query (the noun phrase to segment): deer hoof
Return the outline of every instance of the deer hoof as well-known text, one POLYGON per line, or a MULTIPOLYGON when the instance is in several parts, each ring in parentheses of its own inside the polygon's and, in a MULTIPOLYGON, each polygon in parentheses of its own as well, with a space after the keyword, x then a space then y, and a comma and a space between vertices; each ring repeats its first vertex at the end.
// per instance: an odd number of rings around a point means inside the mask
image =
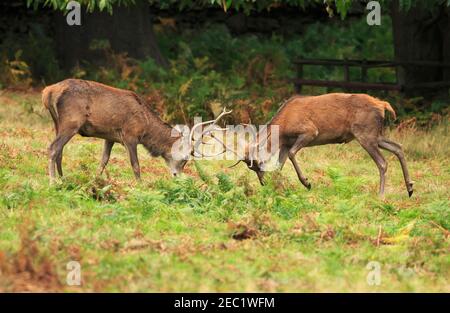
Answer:
POLYGON ((307 184, 304 186, 309 190, 311 190, 311 185, 308 181, 307 184))
POLYGON ((413 193, 413 183, 409 183, 408 186, 407 190, 408 192, 409 197, 411 197, 413 193))

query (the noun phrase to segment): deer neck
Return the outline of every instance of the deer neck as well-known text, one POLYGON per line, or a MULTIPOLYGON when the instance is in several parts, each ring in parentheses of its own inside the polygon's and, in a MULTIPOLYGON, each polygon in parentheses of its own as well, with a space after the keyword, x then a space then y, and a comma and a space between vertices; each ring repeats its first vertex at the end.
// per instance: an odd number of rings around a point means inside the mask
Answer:
POLYGON ((172 147, 175 142, 181 138, 181 134, 169 125, 161 121, 161 123, 149 124, 142 138, 141 137, 141 142, 144 146, 150 153, 153 157, 162 156, 167 159, 170 156, 172 147))
POLYGON ((266 131, 260 131, 257 135, 256 139, 250 145, 250 150, 246 153, 253 154, 253 158, 257 160, 261 163, 265 163, 271 159, 275 155, 279 152, 280 147, 276 148, 277 144, 273 141, 280 139, 274 137, 276 133, 272 134, 271 124, 268 123, 266 131))

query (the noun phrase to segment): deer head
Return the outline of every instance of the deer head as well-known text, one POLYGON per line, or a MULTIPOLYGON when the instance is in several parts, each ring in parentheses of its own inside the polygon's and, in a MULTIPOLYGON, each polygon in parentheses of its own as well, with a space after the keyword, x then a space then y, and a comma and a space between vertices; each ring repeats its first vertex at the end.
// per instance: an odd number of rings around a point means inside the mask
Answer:
POLYGON ((172 146, 171 154, 164 158, 172 173, 176 177, 183 169, 188 160, 192 157, 196 157, 207 158, 216 156, 225 152, 225 150, 215 154, 207 154, 199 150, 201 144, 205 144, 203 138, 215 130, 226 130, 226 128, 220 128, 217 124, 224 116, 229 114, 233 111, 228 111, 224 108, 223 112, 213 120, 198 123, 193 126, 189 132, 188 132, 186 127, 184 131, 177 128, 173 129, 172 136, 178 139, 172 146), (199 135, 196 135, 196 131, 202 127, 206 126, 199 135))
MULTIPOLYGON (((248 127, 244 133, 251 135, 247 138, 237 135, 238 147, 242 147, 241 151, 238 152, 225 143, 220 139, 216 137, 213 133, 209 133, 210 138, 211 137, 222 145, 224 151, 231 151, 239 160, 229 168, 233 168, 241 162, 245 163, 249 169, 256 173, 261 184, 265 184, 263 180, 267 162, 271 155, 271 153, 267 153, 267 146, 268 142, 266 134, 264 135, 267 129, 263 128, 258 134, 255 127, 247 124, 241 124, 241 126, 248 127)), ((222 129, 216 129, 217 130, 224 130, 222 129)))

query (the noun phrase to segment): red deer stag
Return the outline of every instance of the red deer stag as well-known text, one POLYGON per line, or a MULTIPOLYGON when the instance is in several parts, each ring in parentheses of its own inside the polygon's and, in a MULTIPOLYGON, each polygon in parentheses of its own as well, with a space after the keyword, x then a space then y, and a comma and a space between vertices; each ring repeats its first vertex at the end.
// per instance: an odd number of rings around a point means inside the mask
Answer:
MULTIPOLYGON (((286 101, 280 108, 277 113, 268 124, 268 134, 270 135, 270 126, 279 125, 279 146, 278 165, 281 170, 288 157, 292 163, 300 181, 306 188, 310 189, 311 185, 303 174, 294 156, 301 148, 328 144, 347 143, 355 139, 367 151, 378 167, 380 178, 379 195, 384 196, 385 178, 387 163, 379 148, 384 149, 394 154, 400 162, 402 169, 407 191, 410 197, 413 193, 413 184, 410 179, 405 158, 401 145, 383 137, 383 123, 386 110, 390 112, 395 119, 396 115, 390 104, 365 94, 332 93, 318 96, 302 97, 294 97, 286 101)), ((246 147, 243 160, 249 168, 257 173, 260 183, 264 183, 263 161, 254 156, 262 141, 266 141, 267 145, 270 146, 271 135, 263 138, 258 135, 254 141, 246 147)))
POLYGON ((176 130, 162 120, 153 112, 145 101, 134 92, 115 88, 97 82, 75 79, 68 79, 45 88, 42 93, 42 103, 50 113, 55 125, 56 137, 49 147, 49 174, 52 182, 55 178, 55 165, 60 176, 62 176, 62 156, 63 148, 74 135, 79 134, 86 137, 95 137, 105 139, 104 148, 99 170, 99 175, 103 172, 109 160, 111 151, 114 143, 121 143, 126 147, 136 179, 140 180, 140 168, 137 153, 137 145, 142 143, 152 156, 161 156, 170 168, 171 173, 175 176, 182 171, 190 156, 198 146, 198 144, 193 145, 192 140, 195 130, 200 126, 208 124, 214 125, 223 116, 232 112, 224 110, 215 120, 204 122, 194 125, 188 138, 183 137, 182 133, 176 130), (172 147, 176 141, 181 139, 191 140, 182 155, 174 156, 172 147))

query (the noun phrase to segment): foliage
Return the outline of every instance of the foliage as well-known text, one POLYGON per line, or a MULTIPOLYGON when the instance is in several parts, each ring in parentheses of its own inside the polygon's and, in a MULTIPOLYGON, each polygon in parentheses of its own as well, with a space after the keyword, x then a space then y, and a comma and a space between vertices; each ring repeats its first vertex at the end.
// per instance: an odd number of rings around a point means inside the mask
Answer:
MULTIPOLYGON (((271 10, 273 8, 283 6, 298 7, 304 9, 309 6, 320 5, 325 3, 327 12, 332 16, 334 7, 337 13, 344 19, 356 0, 296 0, 236 0, 199 0, 195 1, 189 0, 148 0, 149 3, 164 9, 176 7, 181 10, 188 9, 211 7, 220 7, 226 12, 231 9, 244 12, 247 14, 253 11, 271 10)), ((112 14, 114 6, 121 5, 134 5, 136 0, 78 0, 83 6, 84 4, 89 12, 97 9, 101 11, 106 10, 112 14)), ((41 5, 49 6, 56 10, 64 10, 69 0, 27 0, 27 6, 37 8, 41 5)), ((401 9, 406 11, 417 5, 423 5, 423 1, 415 0, 399 0, 398 4, 401 9)), ((425 9, 433 9, 434 7, 444 5, 450 6, 450 1, 446 0, 434 0, 428 1, 425 5, 425 9)), ((381 0, 383 4, 387 4, 390 0, 381 0)))
POLYGON ((254 36, 246 36, 234 39, 224 25, 213 25, 204 29, 193 31, 176 32, 168 30, 158 34, 162 49, 169 58, 171 66, 167 69, 159 68, 152 59, 139 61, 129 58, 124 54, 115 54, 108 47, 102 48, 107 63, 101 66, 85 63, 74 69, 71 76, 98 81, 122 88, 133 89, 148 96, 150 101, 158 111, 165 115, 166 119, 176 122, 190 123, 193 116, 209 117, 222 106, 232 107, 239 111, 240 104, 247 109, 254 120, 263 120, 270 110, 275 109, 277 102, 292 93, 292 85, 285 82, 292 74, 290 59, 282 47, 283 41, 277 37, 265 39, 254 36), (269 101, 263 111, 257 109, 263 101, 269 101), (252 104, 247 102, 253 98, 252 104), (227 50, 227 54, 220 53, 227 50))
MULTIPOLYGON (((277 109, 280 102, 293 94, 293 87, 289 80, 295 76, 295 69, 291 61, 299 57, 342 58, 360 58, 389 59, 393 56, 389 17, 384 17, 382 26, 376 28, 370 27, 361 19, 312 24, 305 30, 301 40, 296 36, 284 38, 275 34, 270 37, 252 35, 232 36, 224 25, 207 25, 202 29, 178 31, 170 29, 160 30, 157 34, 161 49, 170 61, 171 66, 167 70, 157 66, 153 60, 135 61, 128 58, 124 55, 117 55, 106 49, 105 58, 109 63, 99 68, 93 65, 83 65, 75 73, 81 73, 80 77, 99 81, 119 87, 133 89, 148 96, 155 108, 169 120, 176 122, 190 123, 193 116, 199 115, 209 119, 221 107, 226 106, 234 109, 236 120, 246 122, 251 121, 262 123, 277 109)), ((341 79, 343 75, 342 69, 329 68, 305 67, 304 76, 313 79, 341 79)), ((389 81, 395 78, 395 73, 388 69, 368 71, 370 81, 389 81)), ((326 92, 325 88, 313 88, 304 91, 309 94, 326 92)), ((356 79, 361 73, 350 73, 356 79)))
MULTIPOLYGON (((56 60, 54 45, 42 26, 33 25, 27 34, 7 34, 0 45, 3 52, 0 68, 0 87, 16 86, 29 87, 32 77, 34 85, 54 83, 66 77, 89 79, 122 88, 134 90, 144 95, 153 106, 167 121, 186 124, 192 123, 192 117, 199 116, 210 118, 225 106, 233 109, 234 121, 262 123, 266 122, 278 108, 279 104, 294 93, 293 86, 289 80, 297 74, 292 61, 301 57, 310 58, 393 59, 391 23, 389 16, 383 15, 381 26, 368 27, 364 18, 331 19, 326 22, 316 22, 307 26, 301 36, 281 36, 276 33, 269 36, 251 34, 235 36, 224 25, 208 24, 195 29, 157 28, 157 39, 163 53, 169 60, 170 66, 166 69, 157 66, 151 58, 144 60, 133 60, 124 53, 113 53, 108 40, 98 40, 91 42, 90 47, 97 54, 104 55, 102 64, 83 62, 69 72, 62 73, 56 60)), ((384 98, 388 98, 400 115, 414 115, 417 119, 417 126, 422 126, 435 119, 435 114, 443 114, 448 101, 438 100, 429 103, 423 99, 409 101, 395 95, 379 94, 384 98)), ((303 78, 341 80, 344 74, 342 68, 304 66, 303 78)), ((392 68, 380 68, 368 71, 368 80, 375 82, 390 82, 396 79, 392 68)), ((305 86, 301 92, 308 94, 319 94, 333 91, 338 89, 305 86)), ((350 78, 358 80, 361 74, 354 68, 350 68, 350 78)))
POLYGON ((32 78, 35 83, 59 81, 63 74, 56 59, 55 47, 52 39, 48 36, 44 27, 40 24, 32 24, 27 26, 19 24, 24 21, 18 20, 19 25, 11 25, 12 29, 21 25, 26 30, 20 33, 12 31, 9 31, 5 34, 0 42, 1 59, 0 70, 4 75, 0 75, 0 83, 6 86, 15 86, 30 87, 32 78))
POLYGON ((4 84, 5 86, 12 87, 21 86, 26 88, 30 86, 32 81, 31 77, 31 73, 29 67, 27 63, 21 59, 22 55, 22 50, 17 50, 14 56, 14 59, 10 60, 4 53, 0 61, 1 62, 0 67, 0 87, 4 84))
MULTIPOLYGON (((281 4, 304 8, 308 3, 308 1, 302 0, 292 0, 276 1, 262 0, 258 1, 246 0, 202 0, 198 1, 186 0, 149 0, 148 2, 153 5, 158 6, 164 9, 175 7, 181 10, 185 9, 202 8, 214 6, 222 7, 226 11, 231 8, 249 13, 252 10, 256 10, 260 11, 265 9, 270 10, 271 7, 281 4)), ((113 7, 117 5, 135 5, 135 0, 79 0, 81 4, 86 6, 89 11, 97 10, 106 10, 113 14, 113 7)), ((27 6, 37 8, 41 5, 49 6, 56 10, 64 10, 69 0, 27 0, 27 6)), ((322 2, 320 0, 314 0, 314 4, 322 2)), ((336 0, 337 3, 342 2, 341 0, 336 0)))

